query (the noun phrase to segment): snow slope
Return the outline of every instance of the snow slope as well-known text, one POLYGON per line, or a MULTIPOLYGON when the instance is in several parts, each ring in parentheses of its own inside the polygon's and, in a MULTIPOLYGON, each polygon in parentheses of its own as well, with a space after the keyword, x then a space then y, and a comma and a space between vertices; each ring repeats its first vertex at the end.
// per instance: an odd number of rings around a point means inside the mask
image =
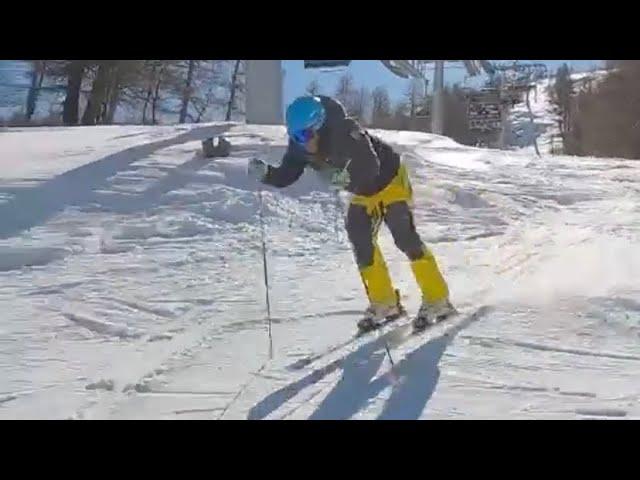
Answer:
POLYGON ((552 138, 559 133, 557 118, 553 111, 549 89, 555 79, 544 79, 537 82, 535 90, 531 92, 529 98, 531 109, 531 114, 525 101, 519 102, 509 113, 509 119, 510 127, 509 144, 528 153, 535 154, 534 142, 537 140, 539 150, 541 155, 547 155, 551 153, 552 147, 552 138))
MULTIPOLYGON (((510 131, 508 137, 508 144, 523 152, 535 154, 534 143, 537 139, 538 148, 541 155, 550 155, 553 149, 553 141, 559 142, 559 134, 558 115, 554 113, 550 90, 555 82, 555 78, 547 78, 536 82, 536 89, 530 93, 530 100, 531 114, 525 101, 517 104, 509 113, 510 131)), ((574 85, 574 90, 581 88, 581 82, 592 78, 594 86, 609 73, 605 70, 598 70, 593 72, 579 72, 571 75, 574 85)), ((557 143, 556 147, 562 147, 557 143)))
MULTIPOLYGON (((348 339, 366 302, 340 218, 344 208, 317 174, 308 171, 292 188, 263 190, 275 358, 269 360, 258 209, 258 185, 245 176, 247 160, 256 155, 278 164, 286 144, 284 128, 211 123, 203 126, 157 127, 85 127, 70 129, 13 129, 0 133, 0 418, 324 419, 449 418, 639 418, 640 304, 638 244, 640 169, 635 162, 608 159, 548 157, 541 161, 527 152, 503 152, 465 147, 443 137, 413 132, 377 132, 402 152, 414 181, 417 227, 438 258, 451 287, 454 302, 466 313, 447 338, 436 331, 393 350, 394 370, 376 336, 335 351, 296 371, 286 366, 348 339), (231 157, 211 160, 200 157, 200 139, 223 131, 233 145, 231 157)), ((385 229, 380 242, 406 306, 414 312, 420 300, 407 263, 385 229)))

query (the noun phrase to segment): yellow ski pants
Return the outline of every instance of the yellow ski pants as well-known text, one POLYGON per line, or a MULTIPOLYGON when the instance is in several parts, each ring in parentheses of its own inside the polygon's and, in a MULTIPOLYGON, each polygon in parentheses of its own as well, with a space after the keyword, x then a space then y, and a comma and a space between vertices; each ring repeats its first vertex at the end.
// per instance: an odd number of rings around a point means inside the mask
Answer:
POLYGON ((413 192, 405 166, 401 163, 397 174, 387 187, 372 196, 355 195, 351 200, 347 214, 346 227, 354 252, 366 293, 371 303, 390 304, 397 302, 396 294, 384 259, 377 242, 378 232, 383 219, 389 229, 397 247, 406 254, 410 261, 413 273, 425 301, 432 303, 448 298, 449 290, 432 253, 423 243, 415 227, 412 210, 413 192))

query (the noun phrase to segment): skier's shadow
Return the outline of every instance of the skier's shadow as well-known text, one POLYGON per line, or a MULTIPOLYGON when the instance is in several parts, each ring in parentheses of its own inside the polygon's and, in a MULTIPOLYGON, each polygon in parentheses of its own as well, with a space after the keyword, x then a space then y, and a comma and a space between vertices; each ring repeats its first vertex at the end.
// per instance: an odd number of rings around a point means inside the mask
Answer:
POLYGON ((372 378, 384 358, 380 353, 380 347, 379 342, 375 341, 365 344, 356 351, 344 358, 339 358, 320 368, 314 370, 305 376, 294 382, 283 387, 269 395, 252 407, 249 412, 247 419, 252 420, 258 420, 263 419, 279 408, 306 388, 317 383, 330 374, 342 367, 349 368, 349 365, 360 366, 367 370, 368 378, 372 378))
POLYGON ((377 418, 381 420, 386 419, 407 420, 418 419, 435 391, 440 375, 438 364, 451 338, 443 337, 436 337, 408 355, 396 364, 393 371, 389 371, 372 381, 386 355, 383 350, 379 349, 366 359, 364 349, 373 345, 364 346, 353 354, 353 358, 345 361, 342 378, 308 419, 314 420, 342 420, 351 418, 388 387, 392 388, 391 394, 377 418))
POLYGON ((279 408, 305 388, 318 382, 332 372, 341 367, 343 371, 342 377, 308 419, 315 420, 342 420, 351 418, 389 386, 393 389, 377 419, 384 420, 410 420, 420 418, 435 390, 440 377, 439 363, 448 346, 459 332, 493 309, 485 305, 467 317, 445 336, 437 336, 407 355, 390 371, 373 380, 386 356, 382 340, 378 339, 365 344, 342 360, 337 360, 321 368, 269 395, 253 407, 249 413, 248 419, 262 419, 279 408))
POLYGON ((458 333, 493 310, 490 306, 485 305, 468 315, 445 335, 435 336, 422 346, 408 354, 389 371, 375 380, 371 381, 377 370, 372 367, 366 369, 358 368, 351 362, 345 362, 344 373, 342 378, 310 417, 310 419, 346 419, 351 418, 372 399, 376 398, 385 388, 392 387, 392 391, 377 419, 382 420, 414 420, 420 418, 427 404, 434 393, 440 377, 439 363, 448 346, 455 338, 458 333))

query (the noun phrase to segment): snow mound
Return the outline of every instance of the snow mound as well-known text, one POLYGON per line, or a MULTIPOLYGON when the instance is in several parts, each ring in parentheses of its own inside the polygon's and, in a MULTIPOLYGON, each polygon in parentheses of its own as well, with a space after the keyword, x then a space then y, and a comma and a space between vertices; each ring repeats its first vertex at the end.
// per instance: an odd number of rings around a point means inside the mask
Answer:
POLYGON ((110 379, 108 380, 101 379, 100 381, 93 383, 89 384, 84 388, 87 390, 102 390, 113 391, 114 389, 114 381, 110 379))
POLYGON ((71 321, 95 333, 121 338, 138 338, 142 336, 143 332, 124 325, 95 319, 85 315, 66 312, 62 314, 71 321))
POLYGON ((113 239, 109 237, 102 237, 100 240, 99 251, 103 254, 115 254, 126 253, 132 251, 135 247, 128 245, 121 245, 113 241, 113 239))
MULTIPOLYGON (((176 218, 160 219, 148 223, 132 224, 126 224, 121 226, 111 237, 115 240, 146 240, 154 238, 162 238, 169 239, 194 237, 199 235, 211 233, 214 227, 208 222, 200 218, 182 217, 184 218, 176 218)), ((117 251, 126 247, 106 246, 117 251)))
POLYGON ((485 200, 478 194, 472 191, 461 188, 453 188, 453 197, 452 203, 456 204, 464 208, 488 208, 492 206, 490 203, 485 200))
POLYGON ((60 260, 73 253, 70 249, 54 247, 14 247, 0 246, 0 272, 6 272, 14 270, 18 270, 25 267, 44 266, 56 261, 60 260))
POLYGON ((155 334, 149 337, 148 342, 154 342, 159 341, 172 340, 174 336, 173 334, 166 332, 165 333, 155 334))
POLYGON ((607 408, 579 408, 575 410, 577 414, 590 417, 618 418, 626 417, 628 414, 628 412, 624 410, 607 408))
POLYGON ((0 396, 0 405, 6 403, 7 403, 13 400, 16 400, 18 397, 14 395, 2 395, 4 396, 0 396))

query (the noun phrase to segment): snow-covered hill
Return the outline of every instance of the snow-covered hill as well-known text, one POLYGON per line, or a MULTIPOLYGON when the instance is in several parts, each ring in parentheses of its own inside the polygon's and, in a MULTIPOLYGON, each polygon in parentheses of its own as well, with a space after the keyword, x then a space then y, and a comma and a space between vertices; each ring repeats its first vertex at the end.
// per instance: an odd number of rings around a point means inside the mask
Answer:
MULTIPOLYGON (((555 78, 547 78, 536 82, 536 89, 529 93, 531 112, 524 101, 517 104, 510 112, 509 118, 510 130, 508 137, 508 144, 523 152, 535 154, 534 143, 537 139, 538 149, 541 155, 552 155, 555 147, 556 152, 562 150, 558 120, 558 116, 554 111, 550 90, 555 82, 555 78)), ((575 91, 579 90, 585 82, 591 80, 594 86, 609 73, 605 69, 591 72, 579 72, 571 75, 575 91)))
MULTIPOLYGON (((342 225, 342 208, 320 178, 310 171, 290 189, 263 191, 275 358, 269 361, 258 208, 258 185, 245 176, 247 160, 256 155, 277 164, 286 144, 284 128, 214 123, 202 126, 11 129, 0 133, 0 418, 270 418, 638 418, 639 409, 640 256, 638 252, 640 169, 638 162, 588 158, 546 157, 543 162, 526 152, 503 152, 463 147, 444 137, 414 132, 376 132, 403 152, 415 185, 417 227, 437 256, 451 287, 453 300, 466 314, 448 338, 432 333, 393 350, 394 370, 376 336, 333 352, 297 371, 286 368, 300 359, 349 339, 366 301, 342 225), (200 157, 200 139, 223 132, 233 144, 231 157, 210 160, 200 157)), ((407 308, 414 312, 420 301, 409 266, 385 229, 380 242, 407 308)))

